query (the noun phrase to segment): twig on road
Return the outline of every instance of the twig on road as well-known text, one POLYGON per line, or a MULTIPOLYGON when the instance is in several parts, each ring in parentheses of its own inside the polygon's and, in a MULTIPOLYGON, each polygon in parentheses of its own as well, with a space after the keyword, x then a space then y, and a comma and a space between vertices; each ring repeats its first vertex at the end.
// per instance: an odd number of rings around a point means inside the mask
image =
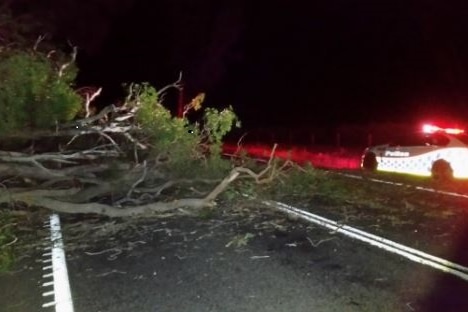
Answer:
POLYGON ((328 241, 335 239, 336 239, 336 237, 332 237, 324 239, 322 239, 317 242, 312 241, 309 237, 306 237, 306 238, 312 246, 316 248, 317 247, 321 244, 328 241))
POLYGON ((258 259, 270 258, 271 257, 267 255, 265 256, 253 256, 249 257, 253 260, 258 259))
POLYGON ((122 249, 116 248, 112 248, 104 250, 97 252, 86 252, 84 253, 91 256, 103 254, 109 252, 114 252, 110 255, 109 255, 107 259, 110 261, 112 261, 116 259, 118 255, 119 255, 122 253, 122 249))
POLYGON ((118 270, 115 269, 111 270, 111 271, 96 275, 98 277, 103 277, 114 273, 121 274, 126 274, 128 273, 124 271, 120 271, 118 270))

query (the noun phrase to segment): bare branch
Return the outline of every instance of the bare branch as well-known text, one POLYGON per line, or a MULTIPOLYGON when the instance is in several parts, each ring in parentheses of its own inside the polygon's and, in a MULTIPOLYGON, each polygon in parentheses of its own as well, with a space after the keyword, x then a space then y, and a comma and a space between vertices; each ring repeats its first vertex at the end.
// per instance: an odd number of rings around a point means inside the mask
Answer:
POLYGON ((118 153, 123 153, 118 144, 107 134, 103 131, 97 130, 95 130, 98 134, 106 139, 111 143, 118 153))
POLYGON ((208 194, 205 198, 206 201, 211 202, 215 200, 229 185, 232 182, 238 177, 240 173, 237 169, 238 168, 234 168, 229 175, 208 194))
POLYGON ((61 66, 59 71, 58 74, 59 77, 62 77, 64 72, 69 66, 75 62, 78 50, 76 46, 74 46, 73 49, 73 51, 71 55, 71 58, 70 62, 66 63, 65 63, 61 66))
POLYGON ((175 185, 181 184, 185 184, 202 183, 209 184, 218 183, 222 181, 219 179, 179 179, 177 180, 171 180, 167 181, 161 185, 155 187, 139 188, 135 191, 141 192, 155 194, 153 195, 159 196, 162 192, 163 191, 175 185))
POLYGON ((99 158, 100 157, 115 157, 119 155, 119 154, 112 150, 104 149, 101 147, 96 147, 91 149, 80 151, 68 154, 64 153, 47 153, 35 155, 30 155, 19 153, 12 153, 8 156, 9 152, 0 152, 0 161, 6 162, 25 163, 29 163, 34 164, 34 162, 47 161, 65 164, 75 164, 77 163, 69 160, 75 160, 86 159, 90 160, 99 158))
POLYGON ((6 247, 12 245, 18 241, 18 237, 15 237, 12 241, 3 245, 2 247, 6 247))
POLYGON ((143 150, 149 149, 148 148, 148 146, 141 143, 132 137, 132 135, 127 132, 123 132, 124 136, 131 142, 135 144, 134 145, 143 150))
POLYGON ((38 36, 38 37, 33 47, 33 50, 36 51, 37 51, 39 44, 48 36, 46 35, 42 35, 38 36))
POLYGON ((158 91, 159 94, 161 95, 168 90, 168 89, 173 88, 180 90, 183 86, 182 81, 182 71, 181 73, 180 71, 178 80, 171 84, 165 86, 158 91))
POLYGON ((78 127, 82 127, 86 125, 90 125, 96 121, 103 119, 107 115, 110 113, 118 112, 118 108, 113 105, 109 105, 102 109, 98 114, 81 119, 65 124, 61 125, 61 129, 74 128, 78 127))
POLYGON ((47 57, 47 58, 51 58, 56 52, 56 50, 52 50, 48 52, 47 57))
POLYGON ((141 215, 150 215, 162 213, 173 212, 183 208, 198 209, 211 206, 213 204, 203 199, 195 198, 188 198, 176 200, 169 202, 161 202, 151 203, 139 206, 122 208, 117 208, 110 205, 98 203, 88 203, 82 204, 66 202, 51 198, 50 195, 61 196, 68 196, 72 195, 72 189, 67 190, 57 190, 53 191, 45 190, 37 190, 28 192, 4 194, 6 192, 0 192, 0 203, 15 201, 23 202, 29 205, 47 208, 58 212, 67 213, 73 213, 94 214, 105 215, 111 217, 121 217, 141 215))
POLYGON ((132 193, 137 186, 145 180, 148 171, 147 168, 147 164, 146 159, 143 163, 143 172, 141 176, 131 187, 127 193, 127 198, 130 198, 132 193))
MULTIPOLYGON (((85 110, 86 111, 85 118, 89 118, 90 117, 92 113, 90 109, 90 105, 93 100, 98 96, 99 96, 102 90, 102 87, 101 87, 97 90, 90 96, 88 92, 86 95, 85 110)), ((105 114, 102 115, 105 116, 105 114)))

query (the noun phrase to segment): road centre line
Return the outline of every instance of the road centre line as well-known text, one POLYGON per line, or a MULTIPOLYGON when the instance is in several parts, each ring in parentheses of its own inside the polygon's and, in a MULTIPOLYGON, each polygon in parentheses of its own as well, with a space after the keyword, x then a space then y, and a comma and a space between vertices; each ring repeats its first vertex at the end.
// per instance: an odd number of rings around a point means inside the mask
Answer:
POLYGON ((396 182, 387 181, 373 178, 365 178, 361 176, 349 174, 334 172, 336 174, 355 179, 366 180, 372 181, 372 182, 388 184, 399 186, 413 187, 418 190, 446 195, 451 196, 464 198, 468 198, 468 195, 445 191, 429 188, 418 186, 414 186, 407 184, 396 182))
POLYGON ((327 219, 312 213, 275 201, 262 201, 262 203, 293 216, 298 217, 307 221, 321 226, 355 239, 404 257, 410 260, 456 276, 468 282, 468 267, 428 254, 418 250, 392 241, 363 231, 346 225, 340 224, 335 221, 327 219))

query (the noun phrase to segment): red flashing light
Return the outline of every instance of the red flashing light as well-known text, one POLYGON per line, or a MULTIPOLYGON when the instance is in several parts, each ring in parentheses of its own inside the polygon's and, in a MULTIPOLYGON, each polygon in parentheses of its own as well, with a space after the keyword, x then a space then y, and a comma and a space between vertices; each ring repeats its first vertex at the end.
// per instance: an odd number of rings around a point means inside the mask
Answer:
POLYGON ((464 133, 464 130, 463 129, 451 128, 442 128, 432 125, 428 124, 424 124, 426 125, 423 125, 422 129, 424 133, 432 133, 440 131, 444 132, 448 134, 459 134, 464 133))
POLYGON ((464 130, 460 129, 452 128, 445 128, 447 129, 443 129, 446 133, 451 134, 459 134, 464 133, 464 130))
POLYGON ((422 131, 425 133, 433 133, 439 130, 439 128, 435 126, 428 124, 424 124, 422 128, 422 131))

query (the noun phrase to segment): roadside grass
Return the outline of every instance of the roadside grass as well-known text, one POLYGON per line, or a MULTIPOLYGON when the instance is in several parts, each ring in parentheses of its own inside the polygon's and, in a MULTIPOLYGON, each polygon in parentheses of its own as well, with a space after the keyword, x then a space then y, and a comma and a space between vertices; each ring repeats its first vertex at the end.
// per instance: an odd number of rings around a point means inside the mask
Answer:
POLYGON ((49 215, 49 210, 33 207, 27 207, 16 203, 14 206, 4 206, 0 207, 0 274, 11 271, 16 262, 34 252, 43 242, 41 238, 48 231, 42 227, 44 217, 49 215))
MULTIPOLYGON (((369 179, 355 179, 340 175, 335 172, 316 169, 310 166, 300 170, 292 170, 285 176, 281 177, 277 183, 263 186, 259 191, 263 199, 272 199, 291 204, 298 204, 303 208, 329 213, 339 220, 352 220, 357 223, 369 224, 373 222, 386 224, 391 226, 418 225, 425 222, 452 221, 456 222, 460 216, 468 218, 468 210, 467 199, 434 192, 421 191, 418 186, 425 183, 438 189, 442 189, 428 178, 423 179, 419 177, 400 177, 396 179, 405 179, 404 185, 394 185, 376 182, 369 179)), ((384 175, 381 180, 387 180, 384 175)))
POLYGON ((15 224, 11 215, 7 212, 0 212, 0 273, 6 272, 10 269, 14 262, 15 258, 14 252, 13 245, 16 240, 16 238, 13 233, 15 224))

